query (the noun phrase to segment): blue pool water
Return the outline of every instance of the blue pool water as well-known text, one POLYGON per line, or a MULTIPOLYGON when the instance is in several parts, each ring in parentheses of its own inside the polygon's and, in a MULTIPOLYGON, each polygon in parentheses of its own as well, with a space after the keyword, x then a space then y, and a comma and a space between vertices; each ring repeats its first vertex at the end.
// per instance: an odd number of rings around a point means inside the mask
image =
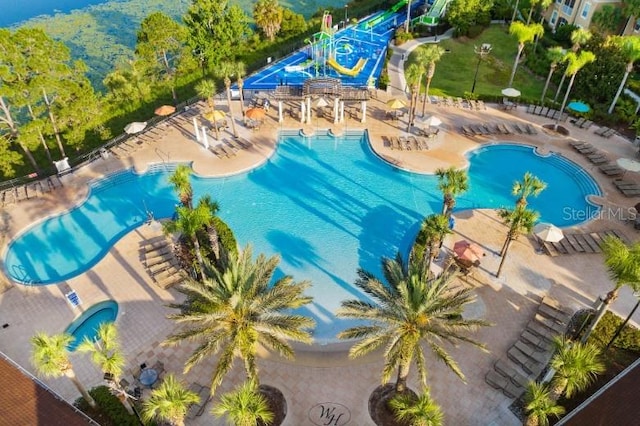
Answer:
MULTIPOLYGON (((441 197, 435 176, 403 172, 382 161, 371 152, 366 136, 355 134, 339 138, 324 136, 305 139, 298 136, 284 134, 274 156, 264 165, 250 172, 226 178, 193 177, 195 197, 207 193, 220 203, 220 215, 230 226, 241 245, 252 243, 255 253, 279 254, 283 257, 277 274, 291 274, 296 280, 311 279, 314 302, 305 312, 315 317, 318 323, 317 338, 333 336, 349 323, 332 316, 341 300, 361 296, 353 284, 358 266, 380 274, 380 256, 394 256, 397 251, 407 252, 425 215, 441 211, 441 197)), ((71 212, 51 218, 28 229, 13 241, 4 256, 4 269, 15 281, 46 284, 58 282, 77 275, 97 263, 117 240, 146 220, 146 208, 157 218, 171 217, 177 201, 167 181, 170 172, 156 167, 141 176, 127 170, 94 184, 87 200, 71 212)), ((509 194, 513 182, 529 170, 548 183, 548 188, 540 197, 529 199, 531 207, 540 211, 542 220, 561 226, 573 225, 585 219, 562 214, 567 207, 573 211, 596 211, 584 198, 589 194, 599 194, 599 189, 590 176, 574 164, 555 155, 548 158, 537 156, 531 147, 511 145, 492 145, 470 153, 470 192, 458 198, 457 209, 513 206, 514 198, 509 194)))
POLYGON ((116 321, 118 312, 118 305, 113 299, 98 303, 92 306, 84 312, 65 329, 65 333, 71 334, 75 339, 71 342, 67 348, 70 351, 75 351, 78 346, 86 337, 93 341, 96 337, 99 326, 103 323, 116 321))

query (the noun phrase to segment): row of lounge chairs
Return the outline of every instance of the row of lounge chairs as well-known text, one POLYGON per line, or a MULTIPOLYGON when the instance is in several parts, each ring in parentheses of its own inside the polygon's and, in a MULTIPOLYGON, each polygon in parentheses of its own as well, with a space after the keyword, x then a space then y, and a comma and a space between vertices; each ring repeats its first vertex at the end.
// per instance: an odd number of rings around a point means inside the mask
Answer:
POLYGON ((461 133, 467 136, 484 136, 500 134, 506 135, 515 134, 521 134, 534 135, 538 133, 536 129, 530 123, 520 123, 515 122, 507 124, 501 123, 490 123, 468 124, 463 125, 459 128, 461 133))
POLYGON ((227 138, 223 139, 220 143, 214 145, 210 145, 208 149, 219 158, 230 158, 236 155, 239 151, 244 150, 249 150, 252 146, 251 142, 241 137, 237 138, 227 138))
POLYGON ((460 97, 453 98, 447 97, 431 96, 430 98, 432 104, 450 107, 463 108, 467 108, 473 110, 485 110, 487 109, 485 104, 483 100, 463 99, 460 97))
POLYGON ((182 269, 170 243, 164 237, 154 240, 148 241, 143 245, 142 250, 144 261, 147 271, 155 283, 161 288, 166 289, 171 287, 181 282, 185 279, 185 273, 182 269))
MULTIPOLYGON (((574 150, 585 156, 590 162, 594 164, 599 165, 609 164, 609 160, 604 153, 600 151, 591 144, 586 142, 578 141, 570 142, 570 144, 574 150)), ((614 173, 615 169, 604 169, 609 171, 607 173, 614 173)))
POLYGON ((494 368, 485 375, 485 381, 491 386, 502 391, 508 398, 518 398, 523 395, 529 382, 537 380, 553 354, 554 347, 552 341, 554 336, 565 334, 571 317, 556 301, 545 297, 541 302, 534 316, 520 336, 518 340, 507 352, 508 359, 498 359, 494 364, 494 368))
POLYGON ((593 122, 592 121, 582 117, 579 118, 571 121, 573 125, 577 127, 586 129, 590 128, 593 124, 593 122))
POLYGON ((0 192, 0 203, 3 207, 12 204, 26 200, 36 198, 48 193, 64 185, 63 184, 57 175, 36 181, 6 189, 0 192))
POLYGON ((530 104, 527 108, 527 112, 532 114, 541 116, 546 117, 552 119, 559 119, 559 121, 564 121, 568 118, 568 114, 564 113, 560 114, 560 111, 551 108, 530 104))
POLYGON ((615 130, 605 126, 603 126, 598 129, 594 131, 595 134, 606 138, 609 138, 617 133, 615 130))
POLYGON ((563 239, 558 242, 541 242, 545 252, 551 256, 570 254, 587 253, 601 253, 604 239, 611 236, 618 238, 627 243, 628 239, 622 234, 614 229, 599 232, 581 233, 565 233, 563 239))
POLYGON ((640 184, 633 182, 621 179, 617 179, 612 182, 620 192, 627 197, 635 197, 640 196, 640 184))
POLYGON ((391 137, 387 137, 383 136, 384 145, 389 147, 395 150, 428 150, 429 148, 428 143, 426 139, 422 137, 409 136, 391 137))

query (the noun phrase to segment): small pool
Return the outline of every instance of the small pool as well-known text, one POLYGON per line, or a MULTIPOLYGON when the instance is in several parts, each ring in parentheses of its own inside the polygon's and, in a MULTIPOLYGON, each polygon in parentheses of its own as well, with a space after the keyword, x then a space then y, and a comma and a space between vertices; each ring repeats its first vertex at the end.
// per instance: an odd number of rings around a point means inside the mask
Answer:
POLYGON ((69 344, 67 349, 72 352, 76 350, 77 346, 87 337, 91 340, 95 339, 99 327, 102 323, 109 322, 115 322, 118 312, 118 304, 112 300, 106 300, 92 306, 85 311, 66 328, 64 332, 70 334, 76 338, 69 344))

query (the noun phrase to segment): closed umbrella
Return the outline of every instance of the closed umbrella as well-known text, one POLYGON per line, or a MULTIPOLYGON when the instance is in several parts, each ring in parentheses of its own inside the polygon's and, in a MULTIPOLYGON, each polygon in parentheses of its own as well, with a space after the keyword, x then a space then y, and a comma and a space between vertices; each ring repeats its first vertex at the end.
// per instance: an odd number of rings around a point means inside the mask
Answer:
POLYGON ((146 128, 147 122, 134 122, 127 124, 124 129, 125 133, 130 134, 134 134, 138 133, 142 131, 146 128))
POLYGON ((533 227, 533 232, 536 237, 543 241, 550 242, 558 242, 564 238, 563 231, 552 224, 546 223, 539 223, 533 227))
POLYGON ((484 250, 479 246, 466 240, 462 240, 455 243, 453 249, 458 258, 468 260, 472 262, 478 261, 481 257, 485 255, 484 250))
POLYGON ((400 109, 406 107, 406 101, 396 98, 394 98, 387 101, 387 106, 392 109, 400 109))
POLYGON ((155 109, 154 113, 159 116, 166 116, 172 114, 176 111, 175 107, 171 105, 163 105, 155 109))
POLYGON ((506 88, 501 91, 501 92, 504 96, 511 97, 517 97, 521 95, 521 93, 519 90, 509 87, 511 88, 506 88))
POLYGON ((248 119, 255 120, 261 120, 265 118, 265 110, 261 108, 251 108, 246 111, 245 115, 248 119))

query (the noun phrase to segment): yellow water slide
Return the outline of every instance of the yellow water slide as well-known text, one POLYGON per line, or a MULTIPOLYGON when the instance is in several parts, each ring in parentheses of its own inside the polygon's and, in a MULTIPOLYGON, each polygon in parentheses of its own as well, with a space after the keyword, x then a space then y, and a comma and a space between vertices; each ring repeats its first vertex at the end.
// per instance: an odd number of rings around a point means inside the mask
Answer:
POLYGON ((333 57, 327 60, 327 65, 334 69, 339 73, 345 75, 354 77, 358 75, 362 71, 366 64, 368 60, 364 58, 360 58, 353 68, 350 69, 343 66, 336 62, 333 57))

